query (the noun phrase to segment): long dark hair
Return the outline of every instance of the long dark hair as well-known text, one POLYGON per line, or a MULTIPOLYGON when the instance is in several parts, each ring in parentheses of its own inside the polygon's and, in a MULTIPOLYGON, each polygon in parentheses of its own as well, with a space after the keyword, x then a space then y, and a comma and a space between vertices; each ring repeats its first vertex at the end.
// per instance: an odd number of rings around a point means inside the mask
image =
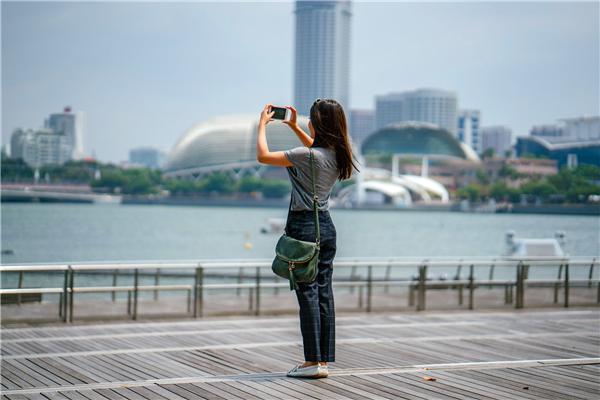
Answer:
POLYGON ((343 108, 336 100, 330 99, 317 99, 311 107, 309 117, 314 129, 316 133, 312 147, 322 147, 335 149, 339 175, 338 180, 343 180, 351 178, 353 166, 358 172, 359 170, 353 162, 353 156, 348 133, 347 122, 343 108))

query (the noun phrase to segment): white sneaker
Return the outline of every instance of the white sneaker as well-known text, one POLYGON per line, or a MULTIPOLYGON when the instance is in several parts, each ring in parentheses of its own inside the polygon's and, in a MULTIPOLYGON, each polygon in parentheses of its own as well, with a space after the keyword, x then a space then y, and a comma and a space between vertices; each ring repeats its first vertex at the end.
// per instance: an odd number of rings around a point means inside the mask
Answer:
POLYGON ((324 365, 320 364, 320 368, 321 372, 320 373, 320 377, 328 377, 328 365, 324 365))
POLYGON ((305 377, 316 378, 325 377, 328 375, 323 366, 319 364, 309 366, 301 368, 302 364, 298 364, 293 368, 287 372, 287 376, 292 377, 305 377))

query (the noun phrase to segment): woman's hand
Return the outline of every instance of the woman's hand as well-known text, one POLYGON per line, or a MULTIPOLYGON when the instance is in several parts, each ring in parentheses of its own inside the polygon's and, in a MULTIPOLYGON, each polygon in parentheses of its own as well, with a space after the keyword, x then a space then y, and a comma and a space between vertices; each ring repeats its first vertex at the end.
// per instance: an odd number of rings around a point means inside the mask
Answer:
POLYGON ((293 128, 297 126, 297 110, 292 106, 287 106, 285 107, 291 111, 291 116, 289 120, 284 120, 283 122, 293 128))
POLYGON ((261 114, 259 124, 262 124, 266 126, 267 124, 273 120, 272 118, 274 114, 274 111, 270 111, 272 104, 266 104, 261 114))

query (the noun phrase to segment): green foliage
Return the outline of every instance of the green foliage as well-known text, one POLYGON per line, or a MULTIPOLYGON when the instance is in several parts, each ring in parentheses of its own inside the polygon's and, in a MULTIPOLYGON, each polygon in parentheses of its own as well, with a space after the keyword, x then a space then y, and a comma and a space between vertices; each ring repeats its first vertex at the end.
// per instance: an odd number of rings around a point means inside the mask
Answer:
POLYGON ((206 178, 204 185, 204 192, 215 192, 223 194, 229 194, 235 192, 235 182, 233 178, 228 174, 224 172, 219 171, 211 174, 206 178))
POLYGON ((462 188, 458 189, 457 194, 460 199, 467 199, 474 202, 479 200, 481 196, 481 189, 480 185, 474 184, 470 184, 462 188))
POLYGON ((15 159, 6 157, 3 152, 0 169, 1 173, 1 178, 3 182, 31 182, 33 179, 34 172, 32 168, 27 165, 21 158, 15 159))
POLYGON ((482 169, 480 169, 476 171, 476 177, 479 183, 483 184, 485 185, 490 183, 490 178, 486 171, 482 169))
POLYGON ((550 196, 559 193, 556 187, 547 181, 545 180, 537 180, 535 181, 531 181, 524 184, 520 187, 521 193, 533 195, 541 198, 546 199, 550 196))
POLYGON ((508 164, 503 164, 498 173, 499 176, 503 178, 508 178, 512 180, 514 180, 518 179, 521 175, 514 167, 508 164))
POLYGON ((123 174, 122 170, 114 168, 104 168, 100 170, 101 174, 101 179, 95 180, 90 183, 91 187, 96 190, 101 191, 100 189, 105 189, 112 193, 116 193, 122 190, 122 188, 125 184, 126 179, 124 174, 123 174))
POLYGON ((491 158, 494 156, 495 152, 493 148, 487 148, 486 150, 482 152, 481 157, 483 159, 487 158, 491 158))
POLYGON ((244 193, 248 193, 258 191, 260 191, 262 187, 262 180, 256 177, 252 176, 246 176, 239 180, 238 187, 238 191, 244 193))
POLYGON ((284 180, 270 180, 268 181, 264 181, 261 190, 265 198, 280 198, 286 196, 290 191, 290 186, 288 181, 284 180))
MULTIPOLYGON (((583 165, 573 169, 563 168, 555 175, 526 182, 517 189, 508 187, 505 183, 500 181, 489 184, 485 182, 485 176, 478 171, 477 177, 480 184, 471 184, 462 188, 457 191, 457 196, 462 199, 469 199, 474 202, 486 197, 487 193, 496 200, 501 201, 509 200, 513 202, 519 202, 521 195, 533 196, 546 202, 585 203, 591 194, 600 194, 600 186, 598 182, 600 178, 600 168, 589 165, 583 165)), ((499 176, 514 179, 520 175, 513 167, 506 165, 499 171, 499 176)))
POLYGON ((172 195, 179 196, 184 196, 188 195, 197 194, 203 191, 206 183, 185 179, 169 179, 164 181, 164 186, 172 195))

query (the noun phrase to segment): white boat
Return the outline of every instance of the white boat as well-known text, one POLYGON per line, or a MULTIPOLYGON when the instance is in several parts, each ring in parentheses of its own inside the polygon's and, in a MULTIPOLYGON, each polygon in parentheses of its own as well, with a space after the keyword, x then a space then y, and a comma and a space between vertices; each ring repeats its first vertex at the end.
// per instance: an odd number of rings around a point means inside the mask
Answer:
POLYGON ((519 238, 515 237, 515 232, 511 230, 506 233, 506 242, 507 246, 506 255, 510 257, 561 257, 566 255, 563 249, 565 242, 565 235, 564 231, 557 231, 554 238, 519 238))
POLYGON ((287 218, 282 218, 272 217, 267 219, 267 224, 268 222, 267 228, 262 228, 261 231, 263 233, 283 233, 287 220, 287 218))

